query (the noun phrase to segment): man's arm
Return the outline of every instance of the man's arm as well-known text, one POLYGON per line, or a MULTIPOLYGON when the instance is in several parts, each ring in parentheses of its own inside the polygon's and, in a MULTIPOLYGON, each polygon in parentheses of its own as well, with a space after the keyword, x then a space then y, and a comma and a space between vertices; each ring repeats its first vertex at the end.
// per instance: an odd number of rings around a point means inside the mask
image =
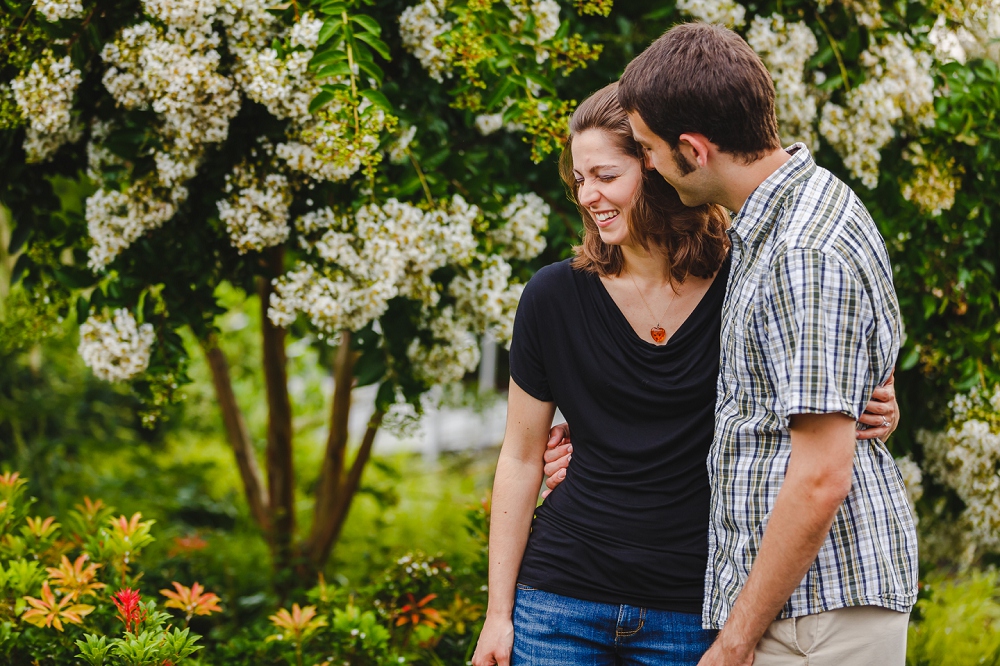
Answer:
POLYGON ((764 534, 759 552, 745 586, 738 596, 729 618, 714 644, 699 662, 699 666, 746 666, 752 663, 756 644, 809 570, 829 532, 834 518, 851 488, 857 434, 854 420, 846 414, 800 414, 790 417, 791 453, 788 468, 764 534))
POLYGON ((476 666, 508 666, 513 642, 512 615, 517 577, 527 540, 542 478, 542 455, 545 445, 545 439, 555 411, 554 403, 540 401, 531 396, 511 380, 509 387, 507 424, 496 472, 493 489, 489 541, 489 588, 486 618, 472 662, 476 666))

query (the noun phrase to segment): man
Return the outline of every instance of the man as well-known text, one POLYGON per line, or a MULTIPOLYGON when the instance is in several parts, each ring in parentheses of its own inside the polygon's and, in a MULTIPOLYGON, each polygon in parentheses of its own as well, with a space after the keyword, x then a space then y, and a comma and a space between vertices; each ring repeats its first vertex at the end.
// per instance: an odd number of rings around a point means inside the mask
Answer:
MULTIPOLYGON (((719 203, 736 212, 730 231, 733 261, 723 313, 722 350, 714 442, 708 461, 712 492, 703 625, 722 630, 701 665, 904 666, 908 614, 916 598, 916 536, 902 481, 890 454, 879 439, 858 439, 857 420, 890 430, 884 415, 863 414, 865 403, 880 383, 889 381, 898 350, 901 323, 884 242, 863 205, 846 185, 816 165, 804 144, 781 149, 775 117, 773 83, 763 63, 737 34, 718 26, 685 23, 668 31, 628 66, 619 84, 619 98, 650 164, 677 190, 684 204, 719 203)), ((563 431, 556 428, 550 443, 557 444, 563 431)), ((549 461, 569 447, 555 447, 549 461)), ((563 470, 548 485, 557 485, 563 470)))

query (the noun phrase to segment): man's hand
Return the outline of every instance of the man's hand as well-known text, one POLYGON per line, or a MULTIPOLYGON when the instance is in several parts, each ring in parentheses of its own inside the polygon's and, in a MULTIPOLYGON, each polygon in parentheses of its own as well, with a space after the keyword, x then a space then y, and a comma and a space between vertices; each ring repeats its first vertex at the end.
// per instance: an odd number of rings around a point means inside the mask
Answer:
POLYGON ((722 640, 716 640, 711 647, 703 656, 699 662, 698 666, 752 666, 754 659, 754 650, 752 647, 747 654, 745 648, 737 651, 731 650, 724 646, 722 640))
POLYGON ((561 423, 551 428, 543 457, 545 464, 544 469, 546 490, 542 493, 543 498, 548 496, 565 478, 573 449, 570 437, 570 431, 567 423, 561 423))
POLYGON ((858 439, 866 440, 878 438, 885 442, 898 426, 899 420, 898 404, 895 399, 894 382, 894 374, 890 374, 889 379, 882 385, 876 387, 871 400, 866 406, 865 411, 859 419, 859 423, 869 426, 865 429, 859 429, 857 435, 858 439))
POLYGON ((509 666, 514 636, 513 625, 510 617, 487 616, 486 622, 480 635, 472 661, 473 666, 509 666))

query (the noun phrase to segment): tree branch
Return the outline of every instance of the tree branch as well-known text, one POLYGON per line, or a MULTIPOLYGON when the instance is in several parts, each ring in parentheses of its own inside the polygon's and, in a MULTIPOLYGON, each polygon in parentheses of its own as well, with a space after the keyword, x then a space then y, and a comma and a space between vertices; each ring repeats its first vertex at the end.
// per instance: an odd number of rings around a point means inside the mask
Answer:
POLYGON ((266 534, 270 528, 270 521, 268 499, 259 467, 254 453, 250 436, 242 413, 236 401, 230 375, 228 362, 224 353, 217 345, 217 341, 214 337, 202 341, 202 347, 206 355, 212 374, 217 400, 229 441, 233 450, 244 488, 251 515, 266 534))
POLYGON ((337 540, 348 515, 349 510, 360 483, 364 469, 369 459, 376 434, 385 413, 377 408, 371 417, 364 437, 347 476, 340 485, 335 512, 331 520, 322 525, 317 540, 312 543, 311 558, 316 568, 321 568, 329 557, 333 545, 337 540))
POLYGON ((345 462, 345 455, 348 443, 348 426, 351 403, 351 392, 353 381, 353 372, 356 353, 350 349, 351 333, 345 330, 341 335, 333 370, 335 385, 331 411, 330 425, 325 453, 321 467, 316 496, 313 523, 309 543, 314 544, 320 541, 323 527, 334 515, 345 462))
POLYGON ((263 366, 268 404, 268 435, 266 456, 271 523, 271 540, 274 551, 276 564, 279 569, 287 567, 290 563, 292 555, 292 542, 295 526, 294 499, 294 471, 292 445, 292 415, 287 383, 287 360, 285 348, 286 331, 272 323, 267 315, 272 288, 271 279, 280 276, 283 270, 283 247, 269 249, 265 254, 266 273, 264 277, 258 278, 258 290, 262 312, 263 366))

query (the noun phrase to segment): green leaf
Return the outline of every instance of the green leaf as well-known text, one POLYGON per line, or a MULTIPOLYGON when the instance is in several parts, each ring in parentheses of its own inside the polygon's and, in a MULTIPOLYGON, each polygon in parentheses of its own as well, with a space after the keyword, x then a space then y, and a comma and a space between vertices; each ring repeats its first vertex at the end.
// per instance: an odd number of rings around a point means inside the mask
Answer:
POLYGON ((309 63, 309 67, 319 67, 340 61, 346 61, 347 57, 345 52, 339 49, 329 49, 317 54, 313 56, 309 63))
POLYGON ((334 99, 334 95, 333 92, 324 89, 313 98, 310 103, 308 109, 309 113, 312 113, 319 109, 334 99))
POLYGON ((565 20, 561 22, 560 26, 552 40, 557 41, 567 38, 569 34, 570 30, 570 24, 568 20, 565 20))
POLYGON ((78 297, 76 305, 77 323, 81 324, 86 320, 89 315, 90 305, 82 295, 78 297))
POLYGON ((322 67, 316 74, 317 78, 322 78, 336 76, 342 76, 349 77, 351 74, 351 69, 347 62, 341 62, 322 67))
POLYGON ((332 16, 324 22, 320 30, 318 38, 318 44, 321 45, 327 42, 335 33, 339 29, 343 26, 343 22, 340 16, 332 16))
POLYGON ((383 350, 373 347, 365 353, 361 355, 356 364, 354 370, 354 374, 357 379, 357 386, 366 386, 374 383, 380 380, 385 376, 386 370, 386 365, 383 350))
POLYGON ((370 75, 376 82, 381 87, 384 77, 384 72, 378 65, 370 61, 358 61, 358 65, 360 69, 370 75))
POLYGON ((395 392, 392 383, 387 381, 382 383, 378 389, 375 402, 377 408, 383 411, 387 411, 395 401, 395 392))
POLYGON ((488 111, 494 108, 516 87, 516 83, 507 76, 499 85, 490 97, 485 104, 485 109, 488 111))
POLYGON ((381 108, 388 113, 393 113, 394 110, 391 104, 384 94, 379 91, 372 89, 361 90, 361 95, 372 102, 375 105, 381 108))
POLYGON ((328 15, 339 15, 348 10, 345 3, 337 1, 326 1, 321 6, 321 13, 328 15))
POLYGON ((29 238, 32 232, 32 227, 26 223, 21 223, 16 226, 11 234, 7 250, 7 255, 14 255, 19 251, 29 238))
POLYGON ((546 77, 531 73, 526 73, 525 77, 553 95, 558 95, 555 87, 546 77))
POLYGON ((350 19, 363 27, 367 31, 377 37, 381 35, 381 27, 375 19, 365 14, 356 14, 350 16, 350 19))
POLYGON ((380 54, 385 60, 391 60, 389 46, 374 35, 368 32, 362 32, 360 33, 356 33, 355 37, 360 40, 368 44, 380 54))
POLYGON ((512 49, 509 41, 505 36, 498 34, 492 33, 488 36, 492 42, 503 55, 512 55, 512 49))
POLYGON ((322 90, 327 92, 334 93, 344 91, 349 91, 350 87, 346 84, 324 84, 320 86, 322 90))

